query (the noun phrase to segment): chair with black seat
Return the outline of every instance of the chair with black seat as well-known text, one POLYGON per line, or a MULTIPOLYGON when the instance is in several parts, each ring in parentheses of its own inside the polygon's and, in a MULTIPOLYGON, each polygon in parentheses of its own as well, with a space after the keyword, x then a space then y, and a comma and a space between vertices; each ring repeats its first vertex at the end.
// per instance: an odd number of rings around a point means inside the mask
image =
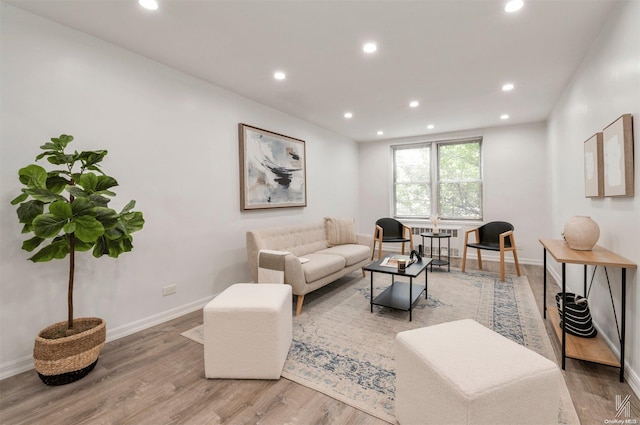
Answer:
POLYGON ((493 221, 485 224, 477 228, 469 230, 465 232, 463 257, 461 272, 465 271, 467 251, 467 247, 474 248, 477 250, 478 267, 482 271, 482 265, 481 250, 499 251, 500 255, 500 281, 505 281, 505 252, 510 251, 513 253, 517 276, 521 275, 519 267, 516 245, 514 237, 514 226, 507 222, 499 221, 493 221), (475 233, 476 241, 469 243, 468 238, 470 233, 475 233))
POLYGON ((402 243, 402 254, 405 255, 405 243, 410 243, 410 251, 413 251, 414 247, 412 237, 412 232, 411 228, 392 218, 382 218, 376 221, 376 225, 374 233, 374 241, 371 259, 373 260, 376 249, 376 243, 378 243, 378 259, 382 259, 382 247, 383 243, 402 243))

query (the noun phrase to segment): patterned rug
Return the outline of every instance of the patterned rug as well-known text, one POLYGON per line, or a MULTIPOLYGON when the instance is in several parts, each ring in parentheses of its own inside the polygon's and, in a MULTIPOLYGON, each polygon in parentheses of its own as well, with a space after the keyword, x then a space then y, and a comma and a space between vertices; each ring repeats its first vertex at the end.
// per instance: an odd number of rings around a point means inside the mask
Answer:
MULTIPOLYGON (((541 354, 555 362, 553 351, 526 277, 507 276, 506 282, 499 282, 497 274, 481 272, 461 273, 454 269, 449 273, 435 270, 429 273, 429 293, 427 299, 422 295, 413 310, 413 321, 409 321, 409 313, 376 306, 370 313, 370 277, 363 278, 355 273, 305 296, 302 314, 293 318, 293 342, 281 376, 316 390, 395 425, 394 408, 395 376, 394 367, 394 338, 398 332, 466 318, 471 318, 504 336, 541 354)), ((580 424, 566 387, 563 381, 558 424, 580 424)), ((390 275, 374 274, 374 295, 378 294, 390 284, 390 275)), ((202 329, 196 328, 184 334, 188 337, 202 343, 202 329)), ((423 274, 417 281, 423 283, 423 274)))

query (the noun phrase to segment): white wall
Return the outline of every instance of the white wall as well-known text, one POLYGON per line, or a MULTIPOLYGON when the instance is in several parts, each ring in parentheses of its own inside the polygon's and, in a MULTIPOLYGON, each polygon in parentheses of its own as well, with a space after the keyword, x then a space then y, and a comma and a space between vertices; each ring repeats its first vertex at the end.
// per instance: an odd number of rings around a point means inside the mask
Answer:
MULTIPOLYGON (((556 237, 562 230, 565 222, 574 215, 589 215, 599 224, 601 233, 598 244, 636 263, 640 263, 640 162, 640 28, 640 1, 624 1, 617 4, 609 19, 550 116, 548 130, 548 156, 552 181, 552 231, 543 236, 556 237), (594 134, 600 131, 624 113, 633 113, 635 149, 635 196, 631 198, 584 198, 583 143, 594 134)), ((627 272, 627 346, 626 351, 628 370, 627 378, 637 394, 640 394, 640 293, 637 270, 627 272)), ((604 273, 601 269, 596 276, 590 299, 594 318, 602 333, 617 347, 616 328, 604 273)), ((582 294, 582 266, 568 265, 567 270, 569 288, 582 294)), ((621 271, 614 268, 608 270, 617 310, 620 316, 621 271)), ((551 260, 550 266, 557 276, 561 268, 551 260)))
MULTIPOLYGON (((483 222, 498 220, 507 221, 514 225, 517 245, 522 248, 518 252, 520 262, 541 264, 543 250, 537 239, 550 227, 549 201, 547 180, 546 149, 546 127, 544 122, 522 125, 505 126, 403 139, 360 144, 360 223, 373 230, 376 219, 392 215, 392 165, 391 146, 404 143, 445 140, 482 136, 483 196, 483 222)), ((454 222, 464 229, 477 225, 477 223, 454 222)), ((511 261, 511 256, 507 254, 507 261, 511 261)))
POLYGON ((121 184, 111 205, 118 210, 133 198, 146 218, 145 228, 134 236, 135 249, 117 260, 106 258, 96 260, 88 253, 79 254, 76 267, 75 315, 95 315, 107 320, 109 340, 195 309, 232 283, 251 279, 246 263, 245 232, 250 229, 317 220, 326 215, 358 217, 358 148, 355 142, 283 114, 99 40, 0 3, 2 52, 1 64, 0 247, 0 378, 31 367, 33 340, 38 331, 50 323, 66 319, 67 261, 34 264, 26 260, 30 254, 20 249, 23 238, 11 200, 19 194, 18 169, 34 161, 40 145, 63 132, 76 136, 70 147, 77 150, 109 149, 103 168, 121 184), (239 207, 238 130, 239 121, 305 140, 307 157, 308 208, 242 212, 239 207), (177 294, 162 298, 161 286, 177 283, 177 294))

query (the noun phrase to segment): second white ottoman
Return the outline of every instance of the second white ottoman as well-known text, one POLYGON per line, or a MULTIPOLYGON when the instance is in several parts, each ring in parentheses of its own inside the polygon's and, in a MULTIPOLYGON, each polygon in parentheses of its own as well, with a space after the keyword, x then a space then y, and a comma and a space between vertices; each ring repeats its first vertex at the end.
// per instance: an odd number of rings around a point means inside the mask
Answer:
POLYGON ((256 284, 238 283, 226 289, 204 307, 204 352, 205 374, 207 378, 256 379, 279 379, 292 341, 292 289, 290 285, 280 284, 256 284))
POLYGON ((399 333, 396 337, 396 381, 395 412, 398 422, 403 425, 431 423, 438 424, 478 424, 496 425, 500 424, 541 425, 558 423, 560 372, 556 364, 544 357, 500 335, 472 320, 461 320, 399 333))

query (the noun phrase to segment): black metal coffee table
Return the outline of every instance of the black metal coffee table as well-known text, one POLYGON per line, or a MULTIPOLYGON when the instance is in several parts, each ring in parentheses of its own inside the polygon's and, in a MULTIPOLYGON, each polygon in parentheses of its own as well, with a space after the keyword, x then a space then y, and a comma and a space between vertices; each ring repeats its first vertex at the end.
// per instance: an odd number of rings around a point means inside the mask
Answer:
POLYGON ((432 259, 428 258, 421 258, 421 261, 417 261, 407 267, 404 272, 400 272, 394 267, 380 266, 384 259, 376 261, 364 267, 364 270, 369 271, 371 275, 371 312, 373 312, 373 305, 383 306, 405 311, 409 311, 409 319, 412 320, 412 311, 413 305, 417 300, 423 291, 425 295, 427 299, 428 273, 425 272, 425 281, 424 286, 413 283, 413 279, 418 277, 427 267, 431 263, 432 259), (373 293, 373 273, 391 274, 392 278, 391 286, 388 287, 381 293, 374 298, 373 293), (396 276, 409 277, 409 282, 394 281, 396 276))

